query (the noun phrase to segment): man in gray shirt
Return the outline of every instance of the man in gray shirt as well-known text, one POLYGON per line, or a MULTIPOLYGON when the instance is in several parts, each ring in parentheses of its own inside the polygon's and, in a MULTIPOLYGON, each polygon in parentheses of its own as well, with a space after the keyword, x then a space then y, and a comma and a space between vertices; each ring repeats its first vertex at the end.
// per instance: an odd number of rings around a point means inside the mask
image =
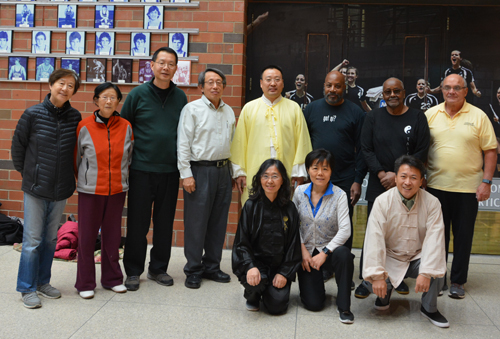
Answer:
POLYGON ((186 277, 185 286, 189 288, 200 288, 202 278, 224 283, 230 281, 230 276, 220 270, 220 263, 227 224, 227 218, 232 194, 232 190, 229 158, 230 154, 230 146, 235 128, 235 118, 233 110, 222 101, 221 97, 226 84, 226 77, 220 70, 213 68, 208 68, 199 75, 198 85, 203 94, 201 99, 196 100, 186 105, 182 110, 178 128, 177 150, 178 154, 178 166, 184 189, 184 250, 187 261, 184 270, 186 277))

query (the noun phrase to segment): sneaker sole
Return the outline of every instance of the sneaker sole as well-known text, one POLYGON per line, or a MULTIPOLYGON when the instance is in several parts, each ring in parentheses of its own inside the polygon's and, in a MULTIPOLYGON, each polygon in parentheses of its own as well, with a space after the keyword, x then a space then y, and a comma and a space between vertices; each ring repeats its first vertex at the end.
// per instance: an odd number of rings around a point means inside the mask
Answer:
POLYGON ((409 291, 400 291, 396 290, 397 293, 403 295, 408 295, 409 293, 409 291))
POLYGON ((339 318, 340 322, 344 323, 345 324, 353 324, 354 322, 354 320, 343 319, 340 317, 340 313, 337 308, 337 313, 339 313, 339 318))
POLYGON ((440 323, 435 321, 428 316, 423 312, 421 310, 421 315, 427 319, 433 324, 441 328, 448 328, 449 326, 449 322, 445 323, 440 323))
POLYGON ((461 295, 454 293, 452 294, 451 292, 448 296, 453 299, 464 299, 465 297, 465 295, 461 295))
POLYGON ((37 294, 41 295, 46 298, 51 299, 56 299, 61 298, 61 295, 55 296, 51 296, 42 292, 43 291, 37 291, 37 294))
POLYGON ((375 305, 374 308, 379 311, 384 311, 389 309, 390 308, 390 304, 383 306, 379 306, 375 305))
POLYGON ((359 299, 364 299, 368 297, 369 295, 370 294, 366 295, 362 295, 354 294, 355 297, 359 299))
POLYGON ((166 283, 163 283, 157 280, 152 276, 148 273, 147 276, 148 279, 155 281, 159 284, 163 286, 172 286, 174 284, 173 279, 170 281, 166 283))
POLYGON ((254 312, 256 312, 260 310, 260 308, 258 307, 250 307, 246 306, 247 311, 254 312))
POLYGON ((43 306, 41 304, 33 305, 28 305, 24 303, 23 302, 24 307, 29 309, 33 309, 40 308, 43 306))

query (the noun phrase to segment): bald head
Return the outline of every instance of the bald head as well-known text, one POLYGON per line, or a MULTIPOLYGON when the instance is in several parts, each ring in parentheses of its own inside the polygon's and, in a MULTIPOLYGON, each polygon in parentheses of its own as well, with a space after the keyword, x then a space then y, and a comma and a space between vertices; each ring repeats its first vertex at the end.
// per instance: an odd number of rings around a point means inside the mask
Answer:
POLYGON ((401 80, 394 78, 388 78, 383 84, 383 97, 387 105, 387 109, 391 114, 395 113, 403 108, 404 104, 405 93, 404 86, 401 80))
POLYGON ((336 71, 332 71, 327 74, 325 79, 324 88, 324 93, 326 102, 332 106, 336 106, 340 105, 344 102, 343 95, 345 88, 345 78, 340 72, 336 71))
POLYGON ((397 86, 398 84, 400 88, 404 90, 404 86, 403 82, 399 79, 394 77, 390 77, 392 78, 388 78, 383 84, 383 87, 390 83, 391 85, 395 83, 396 82, 397 86))
POLYGON ((444 79, 442 83, 442 89, 443 97, 446 103, 447 107, 452 107, 459 108, 463 106, 468 91, 466 82, 464 78, 457 74, 451 74, 444 79))

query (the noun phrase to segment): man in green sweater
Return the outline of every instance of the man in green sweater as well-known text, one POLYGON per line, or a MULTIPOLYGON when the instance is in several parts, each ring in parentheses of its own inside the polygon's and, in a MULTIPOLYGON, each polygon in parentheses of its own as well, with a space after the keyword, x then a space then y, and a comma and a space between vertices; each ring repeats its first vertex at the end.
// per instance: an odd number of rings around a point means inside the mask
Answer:
POLYGON ((140 276, 144 271, 147 246, 147 236, 151 221, 151 213, 153 217, 154 233, 147 278, 165 286, 173 286, 173 279, 167 273, 171 250, 173 224, 179 187, 179 173, 177 167, 177 154, 176 145, 178 124, 181 110, 187 103, 186 94, 171 81, 177 69, 177 55, 174 50, 168 47, 162 47, 155 52, 152 58, 151 66, 154 76, 152 80, 133 89, 128 95, 120 115, 132 124, 135 140, 129 179, 127 230, 124 259, 124 265, 127 276, 125 285, 129 291, 139 290, 140 276))

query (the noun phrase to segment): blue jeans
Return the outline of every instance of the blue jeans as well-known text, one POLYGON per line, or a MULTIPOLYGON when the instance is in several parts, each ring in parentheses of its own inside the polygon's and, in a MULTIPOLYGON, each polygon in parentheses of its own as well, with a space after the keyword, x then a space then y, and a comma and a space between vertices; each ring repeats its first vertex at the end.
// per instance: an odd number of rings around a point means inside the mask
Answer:
POLYGON ((24 196, 24 221, 23 244, 19 267, 17 286, 16 290, 23 293, 27 293, 36 291, 37 287, 49 283, 51 276, 51 268, 57 240, 57 233, 61 218, 66 204, 66 200, 56 201, 56 202, 40 199, 25 193, 24 196))

